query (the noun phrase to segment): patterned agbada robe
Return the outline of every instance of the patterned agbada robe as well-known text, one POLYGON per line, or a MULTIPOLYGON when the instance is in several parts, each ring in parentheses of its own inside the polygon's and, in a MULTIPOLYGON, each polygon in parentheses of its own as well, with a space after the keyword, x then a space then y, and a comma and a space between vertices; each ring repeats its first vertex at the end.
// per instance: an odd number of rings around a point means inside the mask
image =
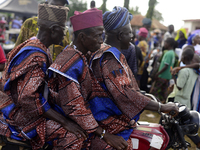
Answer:
POLYGON ((91 81, 92 83, 92 78, 90 74, 88 64, 86 59, 84 55, 79 51, 74 49, 73 46, 68 46, 56 59, 53 64, 49 67, 48 71, 50 79, 48 83, 51 95, 50 102, 52 107, 59 112, 65 116, 69 117, 81 126, 88 133, 92 133, 97 129, 98 125, 92 114, 87 101, 92 95, 92 86, 91 81))
MULTIPOLYGON (((86 57, 79 51, 73 48, 75 46, 68 46, 56 59, 52 65, 48 69, 50 79, 48 83, 51 95, 50 101, 51 105, 56 110, 62 114, 69 117, 79 124, 90 136, 88 140, 84 142, 83 148, 90 149, 90 140, 95 137, 93 133, 98 126, 97 122, 103 120, 109 116, 106 113, 100 117, 99 114, 94 114, 99 117, 94 118, 90 109, 90 105, 88 104, 95 103, 91 105, 96 105, 95 102, 96 100, 101 99, 105 104, 94 109, 105 111, 101 108, 107 107, 109 109, 114 109, 113 114, 118 113, 117 109, 115 113, 115 108, 109 108, 110 103, 109 102, 110 100, 108 95, 102 87, 100 86, 89 68, 86 57), (94 120, 97 118, 99 120, 94 120)), ((103 126, 107 124, 106 120, 98 123, 110 133, 116 134, 120 131, 122 131, 125 129, 129 129, 129 126, 127 122, 130 122, 126 117, 120 114, 120 117, 113 115, 110 119, 110 126, 103 126)), ((98 136, 97 139, 100 140, 98 136)))
POLYGON ((0 118, 0 134, 14 139, 23 141, 30 140, 33 150, 41 148, 46 142, 51 141, 55 149, 68 149, 79 149, 82 143, 78 141, 75 135, 70 133, 64 129, 61 125, 54 121, 42 117, 42 114, 49 110, 50 106, 46 99, 45 99, 43 95, 45 79, 46 75, 46 71, 52 62, 47 48, 36 38, 33 38, 21 44, 10 52, 8 56, 8 63, 5 70, 4 78, 4 89, 5 93, 10 97, 8 98, 6 97, 1 101, 0 106, 1 113, 0 118))
MULTIPOLYGON (((102 45, 102 48, 95 53, 91 58, 90 62, 90 66, 92 69, 94 75, 104 90, 109 96, 106 98, 100 98, 90 101, 90 107, 93 114, 95 118, 103 128, 105 128, 107 132, 121 136, 128 142, 130 150, 132 149, 132 145, 130 139, 130 135, 134 128, 130 128, 129 123, 133 118, 136 122, 139 118, 140 114, 144 108, 150 101, 147 97, 143 96, 140 92, 136 81, 129 67, 123 54, 117 49, 113 47, 102 45)), ((97 139, 99 138, 95 138, 91 140, 91 149, 103 149, 111 149, 104 141, 97 139)), ((98 97, 103 97, 100 91, 98 97)))

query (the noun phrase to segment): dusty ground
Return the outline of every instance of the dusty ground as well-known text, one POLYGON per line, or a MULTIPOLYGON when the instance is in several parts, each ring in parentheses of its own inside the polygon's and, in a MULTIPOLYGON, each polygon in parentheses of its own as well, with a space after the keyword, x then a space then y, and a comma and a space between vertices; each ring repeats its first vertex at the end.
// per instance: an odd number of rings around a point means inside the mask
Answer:
MULTIPOLYGON (((145 110, 140 117, 140 120, 138 121, 145 121, 154 123, 158 123, 160 119, 160 115, 158 113, 150 111, 145 110), (146 116, 149 114, 153 114, 155 117, 154 118, 148 117, 146 116)), ((185 137, 186 141, 190 142, 192 147, 187 149, 190 150, 196 150, 196 146, 187 136, 185 137)), ((200 129, 198 134, 200 135, 200 129)))

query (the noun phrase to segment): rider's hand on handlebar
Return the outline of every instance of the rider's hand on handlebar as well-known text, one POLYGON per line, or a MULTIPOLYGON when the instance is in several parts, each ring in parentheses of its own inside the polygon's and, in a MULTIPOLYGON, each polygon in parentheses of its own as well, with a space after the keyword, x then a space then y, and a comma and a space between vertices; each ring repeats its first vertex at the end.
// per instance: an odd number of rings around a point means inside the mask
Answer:
POLYGON ((170 102, 166 104, 162 104, 161 108, 161 112, 170 114, 170 115, 174 117, 174 116, 178 115, 179 111, 178 105, 177 107, 176 104, 171 102, 170 102))

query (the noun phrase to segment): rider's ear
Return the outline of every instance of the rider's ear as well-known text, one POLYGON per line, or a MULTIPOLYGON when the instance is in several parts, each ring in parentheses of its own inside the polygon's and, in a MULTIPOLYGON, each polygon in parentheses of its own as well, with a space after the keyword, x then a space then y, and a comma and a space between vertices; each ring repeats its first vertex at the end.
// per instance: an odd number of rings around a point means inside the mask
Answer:
POLYGON ((117 35, 117 38, 120 42, 123 38, 123 31, 119 31, 117 35))

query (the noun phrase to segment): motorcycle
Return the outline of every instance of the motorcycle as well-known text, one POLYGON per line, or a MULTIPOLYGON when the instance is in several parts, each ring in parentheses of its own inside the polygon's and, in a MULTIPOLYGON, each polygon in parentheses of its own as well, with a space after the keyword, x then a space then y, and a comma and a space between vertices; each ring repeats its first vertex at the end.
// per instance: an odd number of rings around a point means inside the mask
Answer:
MULTIPOLYGON (((190 142, 185 141, 184 136, 187 135, 194 136, 198 134, 198 132, 200 121, 200 116, 198 112, 196 111, 189 111, 189 109, 184 105, 182 105, 178 103, 175 104, 179 107, 179 113, 176 117, 172 118, 170 114, 167 114, 161 113, 161 124, 151 123, 138 121, 136 127, 131 134, 130 137, 132 141, 134 150, 156 150, 158 149, 163 150, 171 148, 175 150, 182 149, 184 150, 191 146, 190 142)), ((4 137, 0 137, 0 143, 4 143, 2 150, 18 150, 20 146, 21 147, 25 150, 31 150, 31 148, 30 143, 27 143, 19 141, 4 137)), ((47 144, 42 148, 40 149, 43 150, 51 150, 52 148, 51 146, 47 144)), ((145 93, 142 94, 145 94, 148 98, 149 96, 152 100, 157 101, 157 100, 153 95, 145 93)))
MULTIPOLYGON (((191 146, 191 144, 184 139, 184 135, 193 136, 198 135, 198 131, 200 123, 200 114, 196 111, 191 111, 184 105, 182 105, 178 103, 175 104, 179 107, 179 114, 175 117, 171 117, 171 115, 167 114, 161 113, 161 124, 150 123, 146 122, 138 122, 137 126, 133 131, 130 137, 132 141, 134 150, 140 149, 141 150, 154 150, 158 149, 163 150, 171 148, 175 150, 179 150, 180 149, 184 150, 191 146)), ((149 94, 144 94, 147 96, 151 98, 152 100, 157 101, 157 100, 153 95, 149 94)))

